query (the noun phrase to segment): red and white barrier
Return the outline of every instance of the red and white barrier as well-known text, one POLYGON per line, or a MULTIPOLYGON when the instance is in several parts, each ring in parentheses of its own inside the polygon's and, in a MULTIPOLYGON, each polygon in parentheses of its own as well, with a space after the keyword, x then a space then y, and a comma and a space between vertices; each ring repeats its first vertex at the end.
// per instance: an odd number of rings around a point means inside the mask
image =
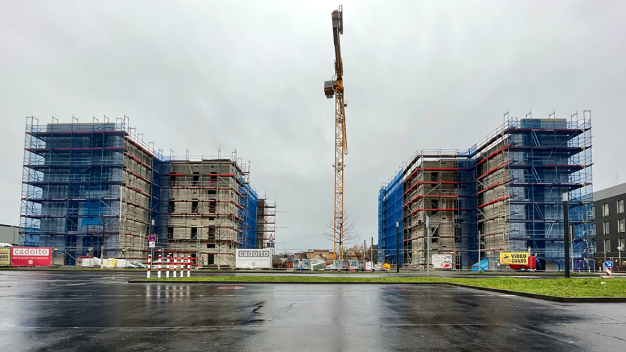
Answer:
POLYGON ((173 277, 176 278, 177 276, 177 271, 178 259, 178 255, 176 254, 174 254, 173 259, 173 277))
POLYGON ((158 278, 161 278, 161 272, 162 264, 161 266, 162 260, 162 256, 163 255, 159 254, 158 261, 158 278))
MULTIPOLYGON (((180 257, 176 254, 172 255, 168 254, 166 257, 165 270, 166 274, 165 277, 170 279, 170 263, 172 266, 173 278, 179 277, 183 278, 185 275, 185 262, 187 265, 187 277, 191 277, 192 258, 188 254, 186 261, 184 255, 181 254, 180 257)), ((155 259, 157 273, 157 277, 161 279, 162 263, 162 256, 160 253, 158 257, 158 263, 155 259)), ((153 263, 152 260, 152 255, 148 255, 147 278, 151 278, 151 271, 153 263)))

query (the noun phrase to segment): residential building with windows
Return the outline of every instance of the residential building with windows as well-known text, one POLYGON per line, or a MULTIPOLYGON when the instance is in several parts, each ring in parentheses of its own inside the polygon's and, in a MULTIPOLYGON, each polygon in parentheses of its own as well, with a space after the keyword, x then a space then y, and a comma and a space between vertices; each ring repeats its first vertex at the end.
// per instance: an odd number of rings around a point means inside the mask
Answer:
POLYGON ((595 257, 598 269, 602 269, 602 263, 606 260, 613 260, 615 266, 614 271, 624 271, 626 268, 626 213, 625 205, 626 199, 626 183, 622 183, 593 193, 593 200, 595 215, 596 239, 596 250, 595 257))

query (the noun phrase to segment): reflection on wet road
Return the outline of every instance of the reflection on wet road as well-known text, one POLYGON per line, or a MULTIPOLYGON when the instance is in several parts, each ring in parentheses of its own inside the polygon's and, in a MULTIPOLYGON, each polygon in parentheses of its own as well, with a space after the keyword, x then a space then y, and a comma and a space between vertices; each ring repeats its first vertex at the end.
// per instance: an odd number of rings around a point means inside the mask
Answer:
POLYGON ((361 285, 305 284, 240 284, 229 286, 222 284, 127 284, 128 279, 141 277, 143 273, 54 272, 0 271, 0 340, 7 351, 46 350, 106 351, 155 350, 314 351, 459 350, 547 350, 552 351, 621 350, 626 342, 626 304, 562 304, 456 287, 366 284, 361 285))

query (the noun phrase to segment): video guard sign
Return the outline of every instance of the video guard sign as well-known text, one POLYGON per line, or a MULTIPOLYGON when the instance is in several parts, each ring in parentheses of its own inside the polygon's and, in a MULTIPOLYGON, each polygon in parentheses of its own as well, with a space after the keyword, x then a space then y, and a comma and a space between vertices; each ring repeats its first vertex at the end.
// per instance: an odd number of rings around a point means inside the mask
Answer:
POLYGON ((529 265, 529 252, 500 252, 500 264, 509 265, 529 265))
POLYGON ((268 268, 268 269, 272 267, 272 251, 267 249, 236 249, 236 268, 248 269, 257 268, 268 268))

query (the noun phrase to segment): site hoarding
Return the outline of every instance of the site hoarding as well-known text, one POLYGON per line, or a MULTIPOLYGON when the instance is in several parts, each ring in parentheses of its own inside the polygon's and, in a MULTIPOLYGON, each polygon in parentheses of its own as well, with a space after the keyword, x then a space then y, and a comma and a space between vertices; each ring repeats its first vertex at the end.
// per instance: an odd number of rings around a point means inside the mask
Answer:
POLYGON ((343 261, 341 260, 333 260, 333 263, 334 269, 339 270, 343 269, 343 264, 342 266, 343 261))
POLYGON ((509 265, 528 265, 529 261, 529 252, 500 252, 500 264, 509 265))
POLYGON ((11 247, 11 266, 51 266, 52 262, 52 248, 46 247, 11 247))
POLYGON ((268 269, 272 267, 272 251, 267 249, 236 249, 236 268, 246 269, 261 268, 266 268, 268 269))
POLYGON ((0 266, 10 266, 10 248, 0 248, 0 266))
POLYGON ((452 258, 452 254, 433 254, 432 257, 432 264, 434 269, 452 269, 453 267, 452 258))

